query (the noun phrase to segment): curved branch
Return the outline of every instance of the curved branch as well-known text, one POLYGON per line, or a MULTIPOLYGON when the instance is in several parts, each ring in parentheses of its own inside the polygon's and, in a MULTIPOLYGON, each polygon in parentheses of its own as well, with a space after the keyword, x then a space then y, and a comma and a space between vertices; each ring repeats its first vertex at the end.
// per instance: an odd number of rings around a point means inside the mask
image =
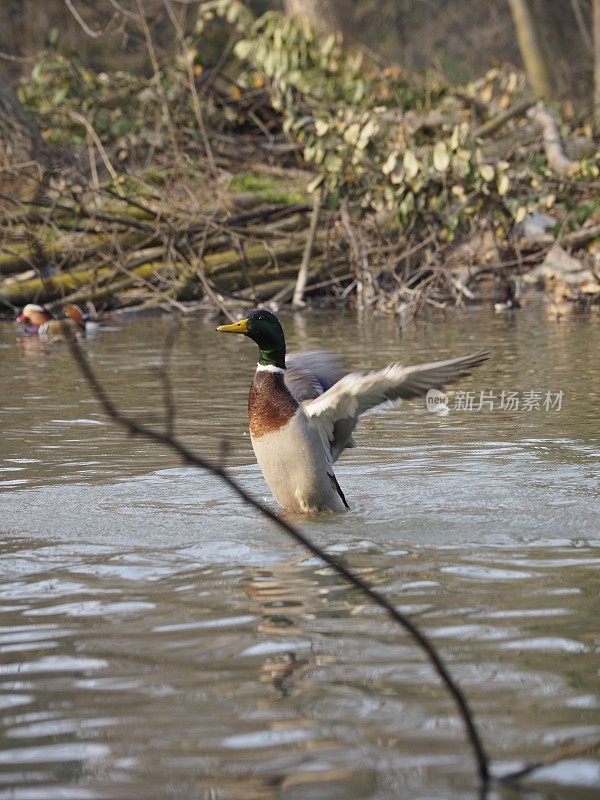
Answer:
POLYGON ((473 131, 474 138, 483 138, 488 136, 495 132, 502 127, 509 121, 514 118, 520 116, 528 111, 535 101, 534 99, 526 99, 519 102, 483 123, 473 131))
POLYGON ((97 148, 99 152, 103 162, 113 181, 117 181, 117 174, 112 165, 105 149, 97 133, 89 121, 81 114, 73 110, 67 110, 67 114, 75 121, 82 125, 85 129, 89 137, 97 148))
POLYGON ((355 574, 336 557, 326 552, 299 529, 277 515, 250 494, 221 466, 194 453, 175 437, 146 425, 122 413, 115 404, 94 372, 86 356, 66 325, 62 327, 74 359, 96 398, 107 416, 131 435, 140 436, 167 447, 181 458, 183 463, 206 470, 216 476, 241 499, 255 509, 298 543, 327 564, 353 586, 386 611, 392 620, 402 626, 418 644, 454 701, 465 728, 466 735, 474 753, 479 779, 486 786, 490 779, 489 759, 465 695, 452 676, 432 642, 408 616, 401 612, 381 593, 373 588, 359 576, 355 574))
POLYGON ((542 131, 545 154, 550 167, 559 177, 569 177, 578 171, 580 165, 578 161, 573 161, 565 154, 557 122, 552 114, 542 106, 536 106, 528 111, 527 115, 542 131))
POLYGON ((538 770, 555 764, 565 760, 573 759, 579 756, 589 754, 600 751, 600 738, 595 739, 581 744, 573 743, 551 752, 547 755, 537 761, 530 763, 519 769, 500 776, 496 779, 502 783, 507 783, 516 782, 538 770))
POLYGON ((71 0, 65 0, 65 4, 72 15, 86 34, 90 37, 96 39, 101 38, 109 33, 116 18, 114 14, 103 30, 95 31, 90 28, 74 6, 71 0))

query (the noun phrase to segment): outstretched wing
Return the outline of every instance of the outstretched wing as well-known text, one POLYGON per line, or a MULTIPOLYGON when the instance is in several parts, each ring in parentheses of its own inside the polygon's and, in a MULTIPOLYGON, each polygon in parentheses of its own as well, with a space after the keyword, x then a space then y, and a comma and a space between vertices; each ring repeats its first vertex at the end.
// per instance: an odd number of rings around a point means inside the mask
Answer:
POLYGON ((343 367, 341 359, 337 354, 327 351, 317 350, 287 355, 286 360, 286 372, 284 377, 285 383, 288 389, 298 402, 316 398, 320 396, 344 376, 347 371, 343 367))
POLYGON ((468 375, 473 368, 479 365, 489 357, 488 353, 480 352, 465 357, 406 367, 399 364, 392 364, 382 370, 365 373, 352 372, 346 375, 320 396, 303 402, 306 415, 325 429, 330 443, 334 462, 351 440, 352 433, 361 414, 374 407, 387 401, 412 398, 424 395, 431 389, 437 389, 468 375))

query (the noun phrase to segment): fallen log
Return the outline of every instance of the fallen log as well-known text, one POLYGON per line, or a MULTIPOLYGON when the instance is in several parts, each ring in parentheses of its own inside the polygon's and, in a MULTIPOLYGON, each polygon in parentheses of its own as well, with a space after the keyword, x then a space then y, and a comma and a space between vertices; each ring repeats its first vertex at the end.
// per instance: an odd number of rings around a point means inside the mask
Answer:
MULTIPOLYGON (((71 302, 96 301, 118 293, 142 280, 152 280, 158 282, 179 282, 177 300, 196 299, 201 295, 201 281, 198 275, 190 271, 189 265, 180 261, 167 262, 156 259, 156 249, 150 248, 145 254, 138 256, 124 267, 106 266, 63 272, 44 278, 33 278, 21 281, 6 281, 0 285, 0 296, 14 305, 23 305, 29 302, 49 303, 61 299, 67 299, 71 302)), ((261 243, 247 249, 246 262, 250 269, 247 275, 242 269, 242 260, 236 251, 228 251, 207 255, 202 260, 203 275, 211 280, 216 289, 230 292, 251 289, 249 284, 258 285, 265 281, 296 274, 296 264, 301 256, 302 248, 293 248, 277 251, 271 251, 261 243), (273 258, 277 258, 277 265, 273 265, 273 258)))
MULTIPOLYGON (((115 267, 104 267, 99 269, 88 269, 55 274, 46 278, 35 278, 19 282, 0 285, 0 296, 14 305, 21 306, 29 302, 47 303, 68 296, 72 296, 72 293, 84 287, 97 285, 115 276, 115 267)), ((151 276, 157 265, 149 264, 131 270, 132 275, 139 275, 143 277, 151 276)), ((159 265, 164 268, 164 263, 159 265)))
MULTIPOLYGON (((0 253, 0 276, 6 276, 17 275, 24 271, 41 266, 39 261, 54 262, 60 262, 61 272, 73 268, 102 254, 107 247, 106 237, 96 234, 92 234, 85 242, 74 242, 58 241, 43 245, 31 242, 19 242, 4 245, 0 253)), ((131 233, 123 236, 119 241, 120 247, 128 249, 137 245, 146 238, 139 234, 131 233)))

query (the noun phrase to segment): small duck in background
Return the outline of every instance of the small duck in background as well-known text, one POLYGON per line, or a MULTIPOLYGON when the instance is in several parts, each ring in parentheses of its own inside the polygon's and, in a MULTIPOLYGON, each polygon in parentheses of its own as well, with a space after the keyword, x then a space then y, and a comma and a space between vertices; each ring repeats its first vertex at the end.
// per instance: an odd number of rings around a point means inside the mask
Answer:
POLYGON ((494 310, 497 313, 501 313, 512 312, 513 310, 521 308, 521 304, 517 296, 517 289, 515 281, 507 278, 502 278, 498 283, 495 297, 494 310))
POLYGON ((66 315, 65 319, 56 319, 48 309, 41 305, 30 303, 25 306, 15 321, 19 326, 18 331, 21 335, 36 336, 48 341, 64 339, 66 330, 71 335, 79 337, 84 336, 86 331, 86 317, 79 306, 72 304, 68 305, 65 310, 66 315))

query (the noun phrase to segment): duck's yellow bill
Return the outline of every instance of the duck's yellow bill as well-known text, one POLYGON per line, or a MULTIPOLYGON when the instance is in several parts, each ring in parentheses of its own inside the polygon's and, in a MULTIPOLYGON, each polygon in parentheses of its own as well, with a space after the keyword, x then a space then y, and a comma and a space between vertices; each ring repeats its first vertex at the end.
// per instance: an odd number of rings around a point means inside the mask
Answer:
POLYGON ((234 323, 218 326, 215 331, 222 332, 228 332, 240 334, 245 334, 248 330, 248 320, 249 319, 245 318, 234 323))

